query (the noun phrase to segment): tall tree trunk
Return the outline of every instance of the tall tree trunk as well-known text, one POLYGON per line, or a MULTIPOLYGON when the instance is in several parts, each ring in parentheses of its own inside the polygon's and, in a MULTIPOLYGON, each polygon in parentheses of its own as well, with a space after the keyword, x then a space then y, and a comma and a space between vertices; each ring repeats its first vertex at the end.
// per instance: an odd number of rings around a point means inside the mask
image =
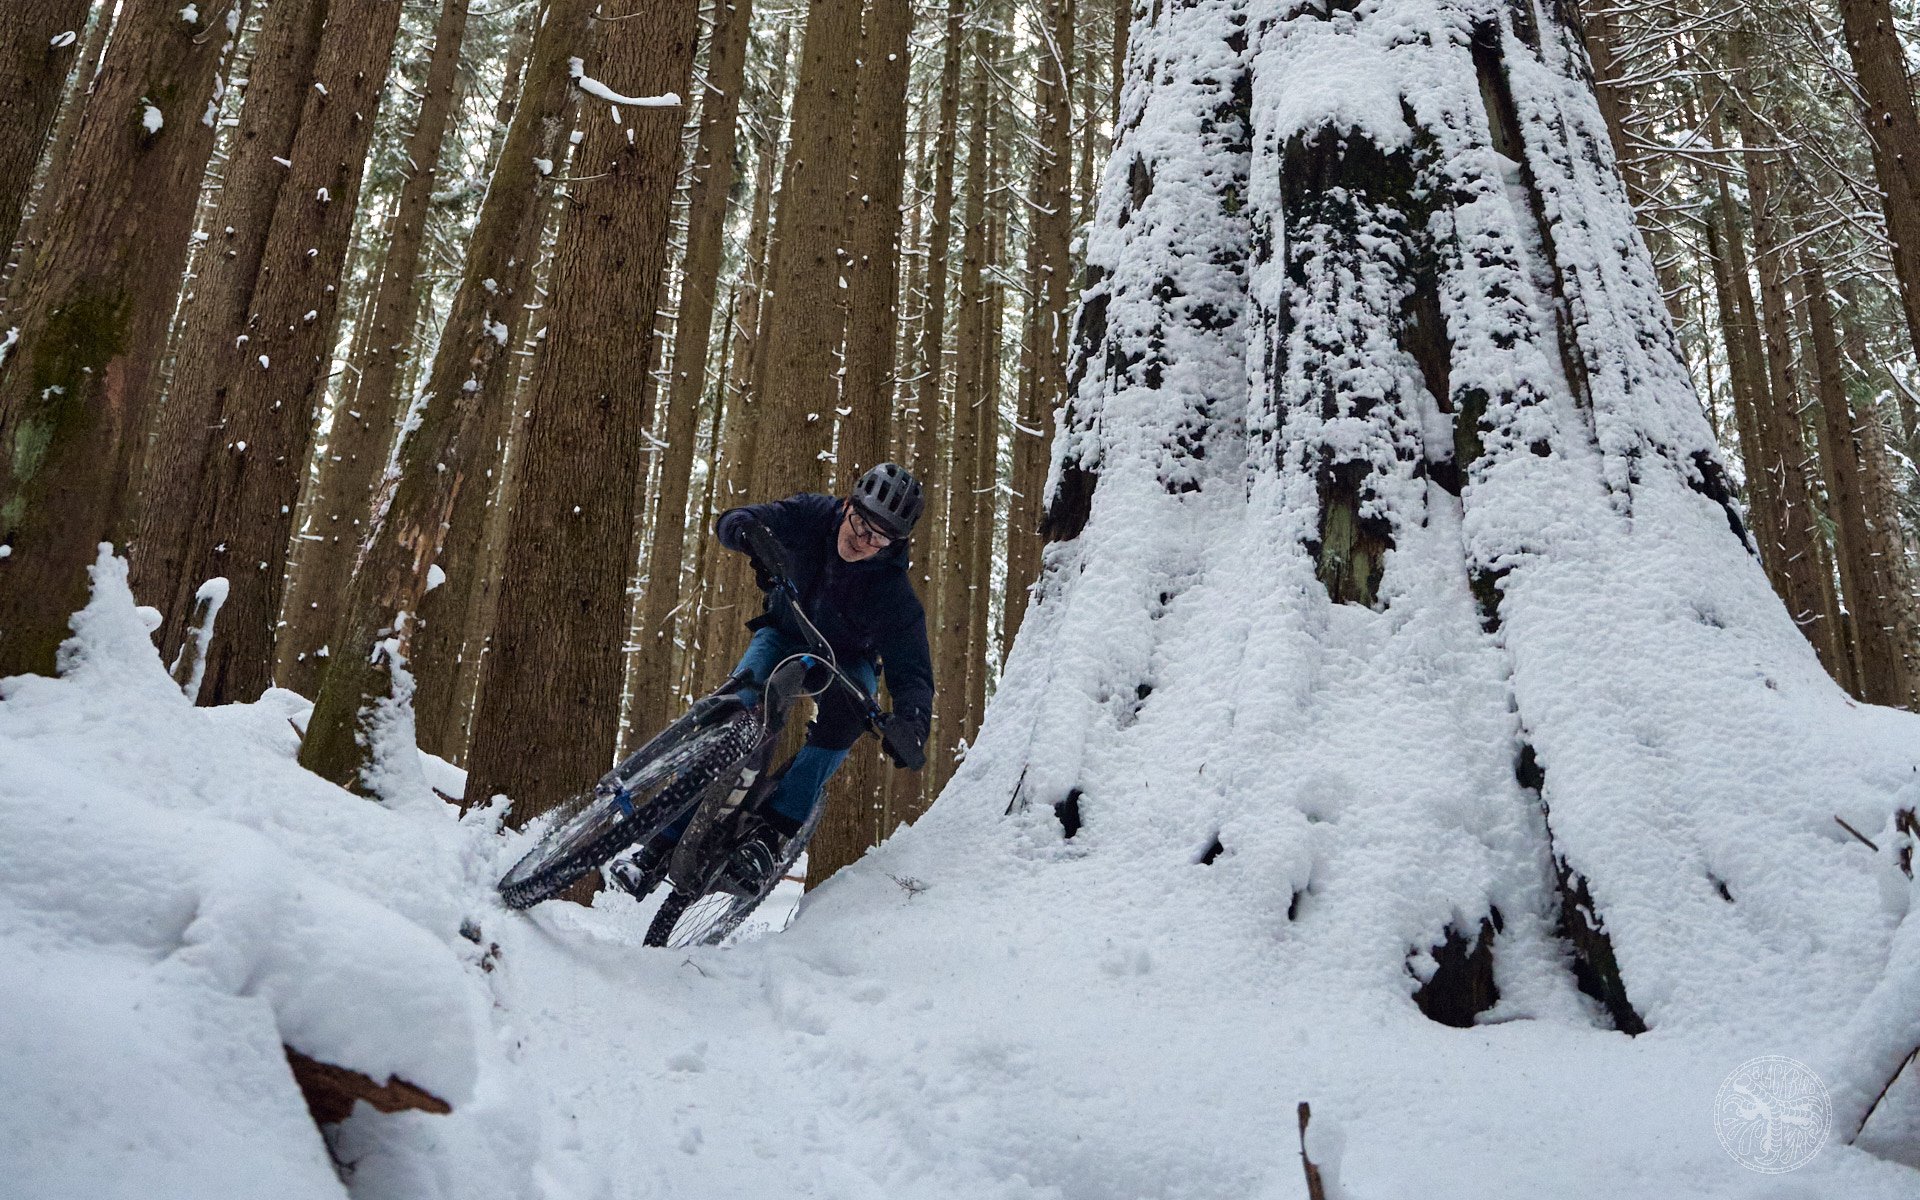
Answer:
POLYGON ((460 56, 470 0, 442 0, 416 124, 405 148, 406 178, 386 228, 384 269, 363 329, 367 342, 357 380, 336 408, 327 453, 319 466, 310 503, 318 539, 307 542, 291 580, 285 615, 282 685, 309 696, 314 695, 324 661, 316 652, 327 644, 338 615, 337 599, 346 594, 356 559, 364 546, 394 432, 405 411, 398 386, 401 367, 413 347, 421 253, 441 148, 455 104, 460 56))
MULTIPOLYGON (((1091 222, 1096 196, 1094 150, 1100 115, 1105 109, 1101 92, 1096 86, 1099 57, 1095 38, 1090 35, 1078 38, 1080 60, 1072 86, 1078 94, 1080 121, 1077 131, 1070 128, 1069 133, 1077 159, 1075 179, 1075 202, 1071 208, 1070 228, 1091 222)), ((1075 25, 1082 19, 1076 4, 1075 25)))
POLYGON ((920 328, 915 405, 914 468, 925 477, 937 471, 943 450, 936 438, 945 378, 945 332, 947 317, 947 291, 954 197, 954 163, 958 141, 961 70, 965 53, 966 0, 948 0, 934 150, 934 181, 929 220, 926 295, 920 328))
POLYGON ((1684 286, 1670 240, 1652 213, 1653 198, 1645 157, 1631 146, 1629 128, 1633 120, 1634 91, 1622 78, 1628 71, 1618 52, 1614 13, 1606 4, 1582 4, 1582 41, 1592 63, 1594 92, 1606 125, 1616 162, 1639 220, 1638 224, 1653 254, 1671 317, 1677 327, 1684 324, 1685 315, 1682 301, 1684 286))
MULTIPOLYGON (((553 164, 564 160, 573 90, 569 61, 589 42, 594 0, 551 0, 530 52, 524 87, 474 231, 461 281, 445 322, 425 385, 420 424, 400 446, 398 485, 342 610, 301 755, 310 768, 343 784, 358 781, 370 750, 356 739, 365 709, 389 694, 391 655, 372 662, 378 641, 398 636, 412 659, 417 637, 422 669, 415 691, 428 706, 426 748, 453 759, 462 745, 462 654, 469 668, 482 648, 470 635, 474 608, 488 603, 485 547, 492 494, 506 491, 511 480, 495 478, 509 434, 518 369, 510 349, 534 293, 532 281, 553 188, 553 164), (445 576, 444 586, 427 591, 428 576, 437 564, 445 576)), ((518 472, 517 447, 506 469, 518 472)))
MULTIPOLYGON (((243 357, 226 377, 220 440, 209 455, 186 561, 189 569, 173 595, 173 610, 190 608, 194 579, 227 578, 228 596, 206 647, 202 704, 254 701, 270 684, 293 511, 301 490, 318 402, 325 392, 338 299, 361 183, 399 24, 401 0, 380 0, 370 6, 330 7, 282 187, 278 191, 249 311, 243 357)), ((172 655, 184 645, 168 645, 162 651, 172 655)))
MULTIPOLYGON (((937 668, 941 660, 943 571, 947 527, 944 513, 951 448, 951 430, 942 411, 947 375, 946 335, 956 167, 968 12, 966 0, 947 0, 942 64, 933 148, 934 170, 927 244, 927 273, 916 353, 912 469, 932 487, 924 522, 926 545, 919 572, 937 668)), ((924 807, 947 777, 937 748, 942 745, 937 704, 928 744, 929 764, 917 777, 918 797, 908 807, 924 807)))
MULTIPOLYGON (((910 398, 918 395, 919 383, 920 342, 924 332, 928 259, 925 234, 926 210, 931 184, 927 121, 923 118, 917 125, 913 165, 911 203, 905 205, 909 220, 902 254, 907 260, 907 272, 902 291, 896 341, 896 362, 901 365, 895 377, 895 412, 889 442, 892 459, 914 470, 917 423, 917 404, 910 398)), ((922 111, 929 107, 924 95, 917 102, 922 111)))
POLYGON ((1029 299, 1022 337, 1022 373, 1016 422, 1012 431, 1012 466, 1008 537, 1005 629, 1009 644, 1018 631, 1039 568, 1041 496, 1045 481, 1047 442, 1051 439, 1053 415, 1065 400, 1073 188, 1070 176, 1073 81, 1066 66, 1074 61, 1075 0, 1047 0, 1045 11, 1050 37, 1040 48, 1036 110, 1038 123, 1029 210, 1031 214, 1028 250, 1029 299))
POLYGON ((870 0, 865 24, 858 96, 857 193, 851 220, 847 293, 848 313, 842 407, 850 411, 842 418, 837 466, 839 479, 849 483, 887 456, 894 409, 901 215, 906 138, 909 44, 914 19, 910 0, 870 0))
POLYGON ((173 648, 184 643, 191 605, 179 603, 179 596, 191 597, 205 579, 190 577, 189 555, 209 454, 222 440, 226 384, 247 352, 244 337, 273 216, 308 93, 327 10, 326 0, 275 0, 262 20, 207 245, 201 251, 192 291, 182 304, 171 381, 143 462, 144 502, 130 567, 130 581, 138 599, 161 608, 160 646, 173 648))
MULTIPOLYGON (((11 245, 20 224, 36 167, 56 116, 91 4, 88 0, 12 0, 0 14, 0 107, 8 116, 0 125, 0 245, 11 245)), ((77 85, 84 92, 88 81, 82 78, 77 85)))
MULTIPOLYGON (((639 0, 615 5, 600 30, 599 74, 614 91, 635 96, 676 95, 674 107, 607 109, 601 102, 583 102, 584 131, 552 276, 550 318, 532 380, 527 448, 506 551, 504 590, 476 711, 466 799, 470 806, 501 792, 516 798, 513 820, 520 825, 594 780, 614 757, 622 679, 621 641, 629 616, 627 596, 636 491, 631 478, 643 452, 649 413, 633 400, 636 383, 651 364, 651 336, 667 249, 671 203, 680 149, 679 97, 688 89, 697 31, 697 5, 690 0, 639 0)), ((413 569, 414 587, 424 586, 425 564, 413 569)), ((422 538, 434 535, 438 521, 422 521, 422 538)), ((437 477, 428 457, 420 474, 437 477)))
POLYGON ((1866 108, 1860 117, 1871 144, 1874 167, 1891 242, 1894 271, 1912 345, 1920 351, 1920 116, 1916 112, 1904 48, 1899 40, 1889 0, 1836 0, 1843 23, 1844 36, 1866 108))
POLYGON ((678 709, 678 677, 673 670, 675 621, 692 630, 681 603, 687 527, 686 504, 706 377, 725 220, 732 186, 738 110, 752 13, 751 0, 717 0, 706 70, 706 94, 697 147, 692 161, 685 265, 666 414, 665 445, 658 456, 659 494, 640 610, 631 722, 646 735, 665 724, 678 709))
MULTIPOLYGON (((900 225, 907 115, 908 47, 913 21, 910 0, 869 0, 863 33, 857 112, 857 184, 850 218, 848 313, 843 400, 836 469, 844 491, 868 468, 886 459, 893 414, 900 225)), ((809 845, 808 885, 813 886, 854 861, 885 835, 887 766, 873 743, 858 744, 809 845)))
POLYGON ((701 449, 708 468, 700 485, 700 502, 691 526, 695 540, 693 589, 686 600, 681 627, 684 631, 684 652, 674 680, 674 694, 683 703, 694 695, 707 669, 709 616, 717 567, 718 541, 705 535, 716 519, 721 470, 720 465, 729 389, 727 383, 731 370, 732 328, 737 313, 738 283, 729 287, 724 313, 721 352, 710 393, 710 418, 701 449))
MULTIPOLYGON (((54 181, 64 176, 114 21, 114 4, 99 4, 80 47, 65 101, 47 139, 46 163, 40 173, 45 197, 53 194, 54 181)), ((16 246, 19 255, 11 266, 10 283, 26 276, 50 214, 42 202, 24 219, 16 218, 18 236, 3 235, 16 246)), ((6 294, 0 291, 0 307, 6 306, 6 294)), ((12 184, 0 184, 0 192, 12 184)))
MULTIPOLYGON (((438 560, 448 582, 422 598, 408 663, 415 676, 416 731, 424 748, 451 761, 463 761, 478 666, 497 597, 497 555, 489 554, 497 509, 504 504, 518 457, 516 404, 521 372, 512 347, 525 346, 534 303, 533 268, 540 255, 556 177, 538 170, 537 162, 564 162, 574 97, 566 72, 569 42, 541 42, 549 58, 533 60, 534 30, 526 26, 521 68, 508 78, 514 95, 503 95, 495 113, 508 116, 486 197, 472 236, 461 282, 436 345, 463 347, 468 357, 436 351, 421 391, 464 386, 464 378, 475 379, 480 427, 474 447, 476 480, 456 499, 438 560), (507 144, 521 157, 515 162, 504 157, 507 144), (508 330, 504 346, 497 336, 502 325, 508 330), (529 105, 535 115, 519 115, 529 105)), ((586 10, 576 6, 550 14, 556 37, 585 37, 586 10)))
MULTIPOLYGON (((975 508, 972 561, 966 570, 970 595, 968 692, 965 737, 972 742, 985 709, 988 684, 997 674, 1000 662, 993 650, 998 643, 996 591, 993 580, 998 531, 1000 400, 1002 389, 1006 289, 1001 266, 1006 257, 1007 219, 1004 204, 989 204, 983 280, 985 291, 976 426, 973 498, 975 508)), ((1004 107, 991 101, 990 148, 986 193, 989 199, 1006 191, 1009 133, 1004 107)), ((994 38, 995 74, 1004 74, 1008 61, 1005 38, 994 38)))
POLYGON ((955 368, 951 430, 944 484, 946 514, 943 547, 935 577, 940 594, 933 632, 936 669, 935 713, 928 761, 936 791, 953 772, 955 750, 966 735, 971 672, 978 666, 971 641, 973 601, 985 591, 975 588, 972 565, 978 526, 977 479, 981 425, 987 401, 983 395, 987 300, 983 274, 988 250, 985 199, 988 178, 989 70, 991 34, 984 25, 973 35, 975 64, 971 86, 955 368))
POLYGON ((500 88, 492 115, 484 168, 489 178, 496 169, 514 118, 521 93, 523 78, 534 36, 535 28, 544 10, 544 4, 530 4, 523 8, 508 36, 508 42, 503 64, 500 88))
MULTIPOLYGON (((719 457, 716 508, 721 510, 747 502, 751 460, 756 450, 761 399, 756 380, 765 349, 766 301, 771 263, 771 222, 792 37, 791 23, 782 20, 771 49, 769 81, 756 110, 753 125, 756 162, 753 200, 734 338, 733 364, 729 385, 731 392, 719 457)), ((759 594, 744 556, 728 553, 717 555, 709 586, 709 606, 702 638, 710 663, 706 678, 714 680, 736 660, 741 625, 758 612, 759 594)), ((712 532, 708 526, 700 531, 703 538, 712 532)))
MULTIPOLYGON (((1812 503, 1807 489, 1808 456, 1799 413, 1801 398, 1794 368, 1787 295, 1786 240, 1781 227, 1781 197, 1775 193, 1775 154, 1763 148, 1770 139, 1752 115, 1750 97, 1737 106, 1760 284, 1761 328, 1773 402, 1757 412, 1756 429, 1761 447, 1761 469, 1770 478, 1770 493, 1776 501, 1771 522, 1774 542, 1761 550, 1777 589, 1823 662, 1836 675, 1844 669, 1840 645, 1827 618, 1829 582, 1821 577, 1812 503)), ((1744 43, 1736 38, 1734 63, 1737 83, 1747 81, 1744 43)))
MULTIPOLYGON (((1708 185, 1715 196, 1705 215, 1706 235, 1715 283, 1719 322, 1726 348, 1740 453, 1746 482, 1749 529, 1769 578, 1773 579, 1779 539, 1778 520, 1779 503, 1773 475, 1767 469, 1760 414, 1772 408, 1771 386, 1751 282, 1751 270, 1746 248, 1746 223, 1734 200, 1724 173, 1715 171, 1708 185)), ((1715 88, 1705 126, 1709 146, 1717 150, 1724 145, 1719 114, 1721 97, 1731 104, 1732 98, 1715 88)))
POLYGON ((749 464, 749 495, 760 501, 823 486, 829 477, 821 455, 826 451, 839 391, 838 358, 845 316, 839 251, 845 226, 845 194, 852 161, 851 131, 844 110, 854 97, 860 21, 860 0, 809 0, 790 126, 791 143, 783 167, 775 218, 757 402, 760 443, 779 452, 757 454, 749 464))
POLYGON ((1819 400, 1819 451, 1835 533, 1835 556, 1846 605, 1853 619, 1859 697, 1871 703, 1920 709, 1920 618, 1896 525, 1869 484, 1868 443, 1862 432, 1863 423, 1851 410, 1832 302, 1817 254, 1810 246, 1799 255, 1802 296, 1810 328, 1819 400))
POLYGON ((1634 152, 1628 140, 1628 126, 1631 118, 1632 88, 1622 78, 1627 72, 1617 50, 1617 35, 1614 25, 1615 14, 1605 5, 1588 0, 1580 5, 1582 42, 1592 64, 1593 88, 1599 109, 1604 119, 1608 137, 1630 201, 1637 211, 1643 209, 1649 198, 1642 157, 1634 152))
POLYGON ((0 373, 0 525, 0 675, 52 672, 69 617, 87 598, 87 570, 101 541, 124 540, 130 521, 130 475, 149 414, 149 386, 161 360, 200 184, 214 141, 212 122, 202 120, 215 96, 218 67, 230 42, 222 25, 185 21, 176 5, 158 0, 128 0, 82 124, 69 170, 50 186, 46 250, 18 283, 0 373))
POLYGON ((1718 182, 1718 197, 1706 214, 1706 236, 1713 267, 1719 320, 1726 351, 1739 447, 1747 484, 1749 522, 1764 565, 1778 546, 1777 507, 1773 477, 1766 469, 1758 414, 1771 400, 1749 279, 1743 223, 1723 179, 1718 182))
MULTIPOLYGON (((764 349, 765 304, 771 260, 773 204, 784 143, 780 134, 786 125, 785 103, 791 53, 792 23, 782 20, 769 55, 769 78, 755 108, 752 133, 755 160, 754 195, 742 270, 742 292, 735 328, 735 345, 729 384, 737 401, 747 405, 754 401, 758 362, 764 349)), ((733 494, 744 495, 746 476, 731 479, 733 494)))

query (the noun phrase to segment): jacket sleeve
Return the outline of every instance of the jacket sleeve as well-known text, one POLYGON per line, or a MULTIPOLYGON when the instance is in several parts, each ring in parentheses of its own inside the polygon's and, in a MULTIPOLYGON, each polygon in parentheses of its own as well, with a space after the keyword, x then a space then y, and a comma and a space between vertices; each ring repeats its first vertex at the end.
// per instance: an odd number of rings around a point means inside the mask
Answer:
POLYGON ((876 646, 895 713, 930 719, 933 693, 933 677, 929 644, 923 611, 915 597, 913 603, 913 616, 880 639, 876 646))
POLYGON ((780 500, 737 507, 724 511, 716 521, 715 532, 720 543, 728 549, 744 553, 749 549, 745 540, 745 530, 749 521, 757 521, 764 525, 787 547, 797 549, 805 544, 804 527, 811 518, 818 519, 819 500, 828 498, 800 494, 780 500))

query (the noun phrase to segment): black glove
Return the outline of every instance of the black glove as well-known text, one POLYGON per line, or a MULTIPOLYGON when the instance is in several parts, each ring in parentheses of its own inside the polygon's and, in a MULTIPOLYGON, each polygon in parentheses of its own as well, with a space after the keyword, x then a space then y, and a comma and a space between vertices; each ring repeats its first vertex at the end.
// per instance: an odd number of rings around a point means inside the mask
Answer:
POLYGON ((928 731, 928 723, 925 716, 917 713, 890 714, 880 720, 880 729, 884 750, 895 765, 904 769, 917 771, 923 768, 926 761, 924 747, 928 731))
POLYGON ((772 591, 780 580, 790 578, 785 550, 770 529, 761 522, 749 519, 743 523, 741 534, 755 572, 757 584, 764 591, 772 591))

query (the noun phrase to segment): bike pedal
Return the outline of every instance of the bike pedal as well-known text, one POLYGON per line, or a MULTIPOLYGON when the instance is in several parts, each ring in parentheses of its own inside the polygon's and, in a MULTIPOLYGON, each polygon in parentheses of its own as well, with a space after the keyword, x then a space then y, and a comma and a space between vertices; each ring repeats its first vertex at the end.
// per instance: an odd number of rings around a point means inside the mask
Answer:
POLYGON ((639 857, 618 859, 608 867, 608 874, 619 887, 637 900, 643 900, 664 880, 668 855, 648 855, 644 852, 639 857))

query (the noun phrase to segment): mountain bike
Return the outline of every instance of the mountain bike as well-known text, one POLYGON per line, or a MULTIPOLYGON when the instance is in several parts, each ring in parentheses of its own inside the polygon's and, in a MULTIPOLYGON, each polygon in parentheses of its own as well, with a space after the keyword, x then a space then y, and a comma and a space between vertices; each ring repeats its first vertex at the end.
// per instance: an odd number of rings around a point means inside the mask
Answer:
POLYGON ((672 885, 645 934, 648 946, 717 945, 733 932, 779 883, 804 851, 825 805, 819 802, 798 832, 784 843, 771 871, 746 879, 730 869, 731 851, 752 831, 781 776, 768 770, 790 712, 800 699, 840 687, 863 709, 867 727, 897 755, 917 756, 917 748, 896 740, 891 714, 882 711, 872 694, 840 669, 830 645, 805 614, 778 542, 761 526, 746 535, 760 580, 776 606, 796 616, 805 648, 776 664, 763 685, 736 678, 694 703, 689 711, 608 772, 592 790, 564 804, 550 816, 537 844, 500 879, 497 888, 509 908, 524 909, 553 897, 636 844, 644 847, 691 815, 672 851, 641 855, 656 864, 640 878, 623 879, 620 886, 640 899, 664 881, 672 885))

